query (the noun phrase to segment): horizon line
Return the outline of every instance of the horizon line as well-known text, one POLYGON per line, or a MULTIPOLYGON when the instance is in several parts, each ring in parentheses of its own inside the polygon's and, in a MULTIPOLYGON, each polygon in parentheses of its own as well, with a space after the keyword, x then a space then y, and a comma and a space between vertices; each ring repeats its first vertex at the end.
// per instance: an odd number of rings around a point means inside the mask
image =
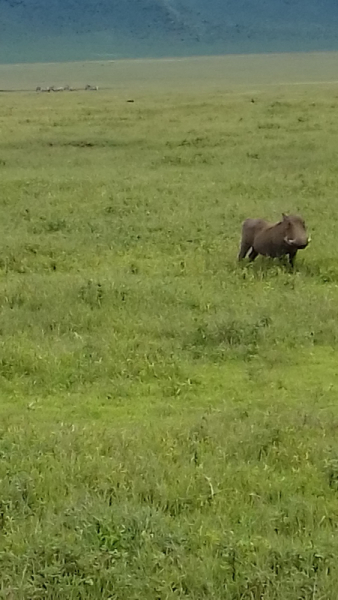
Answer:
POLYGON ((306 50, 286 51, 242 52, 230 52, 222 54, 209 54, 176 56, 156 57, 133 57, 135 58, 120 57, 108 59, 85 59, 45 61, 19 62, 0 62, 0 67, 32 66, 39 65, 49 65, 79 63, 90 63, 95 64, 99 63, 130 62, 171 62, 191 60, 212 59, 218 58, 221 59, 230 57, 233 58, 246 57, 277 56, 311 54, 315 55, 330 54, 338 54, 338 50, 306 50))

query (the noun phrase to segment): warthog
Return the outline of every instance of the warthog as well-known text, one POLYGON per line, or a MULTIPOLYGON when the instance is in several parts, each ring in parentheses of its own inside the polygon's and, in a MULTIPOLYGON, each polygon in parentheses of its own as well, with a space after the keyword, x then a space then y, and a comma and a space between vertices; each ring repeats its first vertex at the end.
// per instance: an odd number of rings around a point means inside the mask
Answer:
POLYGON ((287 215, 283 213, 283 217, 281 221, 275 224, 270 223, 262 219, 247 219, 243 222, 242 229, 242 237, 238 260, 244 259, 250 249, 249 260, 252 261, 256 258, 258 254, 271 257, 281 257, 288 254, 290 265, 293 266, 295 257, 298 250, 306 248, 311 239, 307 235, 305 223, 302 217, 295 215, 287 215))

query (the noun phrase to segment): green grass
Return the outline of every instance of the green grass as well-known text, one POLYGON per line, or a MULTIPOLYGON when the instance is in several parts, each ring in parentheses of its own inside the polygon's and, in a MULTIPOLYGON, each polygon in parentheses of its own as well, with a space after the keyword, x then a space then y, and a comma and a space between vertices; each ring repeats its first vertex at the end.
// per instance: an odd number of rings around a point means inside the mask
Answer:
POLYGON ((337 597, 338 452, 338 373, 337 154, 338 132, 336 86, 298 91, 295 87, 256 93, 141 95, 134 104, 126 104, 124 93, 0 96, 0 419, 0 599, 26 599, 203 600, 323 600, 337 597), (246 216, 278 219, 282 211, 301 212, 314 241, 297 256, 294 272, 281 263, 260 258, 252 265, 237 263, 241 223, 246 216))

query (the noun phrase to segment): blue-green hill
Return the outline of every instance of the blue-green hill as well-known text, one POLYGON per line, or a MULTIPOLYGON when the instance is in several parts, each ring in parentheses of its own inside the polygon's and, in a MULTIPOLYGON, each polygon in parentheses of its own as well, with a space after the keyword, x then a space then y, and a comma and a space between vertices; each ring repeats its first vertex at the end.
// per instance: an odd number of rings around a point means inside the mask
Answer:
POLYGON ((0 62, 12 62, 115 58, 124 57, 171 56, 236 52, 261 52, 338 49, 338 3, 332 0, 208 0, 89 0, 0 0, 0 62))

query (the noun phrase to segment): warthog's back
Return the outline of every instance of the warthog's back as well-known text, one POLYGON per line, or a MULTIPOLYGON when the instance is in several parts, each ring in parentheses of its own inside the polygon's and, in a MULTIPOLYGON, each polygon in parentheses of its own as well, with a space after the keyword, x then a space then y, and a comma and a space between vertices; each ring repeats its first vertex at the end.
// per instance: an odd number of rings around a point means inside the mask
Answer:
POLYGON ((246 242, 251 244, 252 246, 256 236, 265 231, 269 228, 273 226, 272 224, 268 222, 263 219, 255 218, 257 219, 248 218, 243 222, 242 231, 242 235, 246 242))

